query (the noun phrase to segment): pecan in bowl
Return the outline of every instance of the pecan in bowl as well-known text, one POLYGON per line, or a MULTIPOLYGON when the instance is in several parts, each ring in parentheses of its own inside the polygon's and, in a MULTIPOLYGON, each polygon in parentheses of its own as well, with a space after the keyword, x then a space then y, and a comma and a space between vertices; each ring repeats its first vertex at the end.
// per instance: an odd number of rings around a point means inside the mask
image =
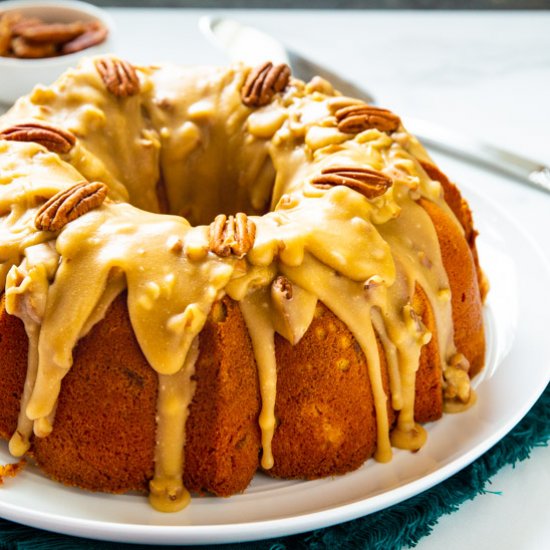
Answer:
POLYGON ((67 69, 76 65, 82 55, 94 55, 106 53, 112 49, 113 41, 114 25, 110 16, 103 10, 92 5, 77 1, 57 2, 15 1, 0 2, 0 83, 0 103, 11 103, 21 96, 31 91, 36 84, 42 83, 46 84, 55 80, 67 69))

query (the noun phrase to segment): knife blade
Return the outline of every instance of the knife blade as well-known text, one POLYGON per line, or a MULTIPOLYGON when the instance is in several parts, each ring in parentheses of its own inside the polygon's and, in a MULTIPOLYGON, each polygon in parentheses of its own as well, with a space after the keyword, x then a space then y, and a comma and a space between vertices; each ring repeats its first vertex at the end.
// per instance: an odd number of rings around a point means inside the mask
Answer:
MULTIPOLYGON (((307 82, 315 76, 320 76, 331 82, 336 89, 346 96, 357 98, 369 103, 375 103, 373 96, 360 85, 342 77, 326 67, 315 62, 292 50, 273 37, 260 30, 231 19, 220 17, 202 16, 199 21, 199 27, 204 36, 227 55, 233 61, 241 61, 251 65, 256 65, 268 59, 275 63, 287 63, 295 76, 307 82)), ((492 144, 447 129, 423 120, 405 117, 405 124, 408 130, 429 147, 457 158, 469 161, 510 177, 521 183, 526 184, 550 194, 550 167, 492 144)))

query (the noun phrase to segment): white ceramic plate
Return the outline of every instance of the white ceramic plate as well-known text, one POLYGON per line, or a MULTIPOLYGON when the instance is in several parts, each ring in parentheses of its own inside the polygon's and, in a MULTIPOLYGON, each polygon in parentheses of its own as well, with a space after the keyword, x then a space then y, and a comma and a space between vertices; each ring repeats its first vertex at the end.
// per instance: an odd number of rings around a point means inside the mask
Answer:
MULTIPOLYGON (((492 283, 486 313, 488 332, 488 350, 487 367, 475 383, 479 397, 477 405, 465 413, 446 416, 440 421, 428 426, 428 444, 415 455, 404 451, 396 451, 391 464, 380 464, 370 461, 357 471, 338 478, 307 482, 275 481, 258 474, 246 493, 226 499, 194 498, 187 510, 174 514, 163 514, 152 510, 144 497, 134 495, 116 496, 87 493, 66 488, 48 480, 33 468, 26 468, 16 479, 8 480, 0 492, 0 515, 17 522, 58 532, 105 540, 161 544, 200 544, 251 540, 292 534, 335 524, 380 510, 424 491, 465 467, 496 443, 525 415, 548 383, 548 363, 550 359, 550 340, 546 333, 550 323, 550 309, 540 305, 550 303, 550 266, 542 253, 513 221, 486 199, 470 191, 468 195, 480 232, 479 246, 482 263, 492 283)), ((0 449, 0 462, 10 462, 5 443, 0 449)))

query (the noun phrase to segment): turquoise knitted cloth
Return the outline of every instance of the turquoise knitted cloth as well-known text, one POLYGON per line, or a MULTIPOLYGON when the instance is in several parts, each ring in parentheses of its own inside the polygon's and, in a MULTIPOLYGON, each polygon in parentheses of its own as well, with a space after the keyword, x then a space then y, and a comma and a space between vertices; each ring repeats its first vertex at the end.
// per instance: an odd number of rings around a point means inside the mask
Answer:
MULTIPOLYGON (((488 481, 502 467, 526 459, 534 447, 547 445, 550 438, 550 384, 537 402, 520 423, 503 439, 471 465, 440 484, 427 491, 380 512, 339 525, 299 535, 238 545, 209 546, 195 548, 229 550, 268 550, 307 549, 317 550, 338 548, 371 550, 390 550, 413 546, 423 537, 429 534, 442 515, 452 513, 463 503, 485 492, 488 481)), ((57 549, 105 549, 134 550, 150 548, 146 546, 108 543, 55 534, 23 526, 0 519, 0 549, 36 550, 57 549)))

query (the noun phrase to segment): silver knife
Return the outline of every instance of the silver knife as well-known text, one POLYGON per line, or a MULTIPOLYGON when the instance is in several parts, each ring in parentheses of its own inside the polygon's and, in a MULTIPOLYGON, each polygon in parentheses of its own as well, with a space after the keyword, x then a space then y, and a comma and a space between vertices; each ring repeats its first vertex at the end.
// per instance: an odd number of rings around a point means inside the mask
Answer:
MULTIPOLYGON (((317 75, 329 81, 344 95, 361 99, 369 103, 375 103, 374 98, 363 87, 312 61, 286 47, 280 42, 263 31, 227 18, 204 16, 199 21, 199 29, 211 42, 226 53, 232 61, 242 61, 254 66, 268 59, 275 63, 288 63, 292 69, 292 73, 306 82, 317 75)), ((441 152, 482 165, 496 172, 512 177, 521 183, 527 184, 540 190, 550 193, 550 167, 496 146, 450 130, 423 120, 405 117, 406 127, 426 145, 441 152)))

